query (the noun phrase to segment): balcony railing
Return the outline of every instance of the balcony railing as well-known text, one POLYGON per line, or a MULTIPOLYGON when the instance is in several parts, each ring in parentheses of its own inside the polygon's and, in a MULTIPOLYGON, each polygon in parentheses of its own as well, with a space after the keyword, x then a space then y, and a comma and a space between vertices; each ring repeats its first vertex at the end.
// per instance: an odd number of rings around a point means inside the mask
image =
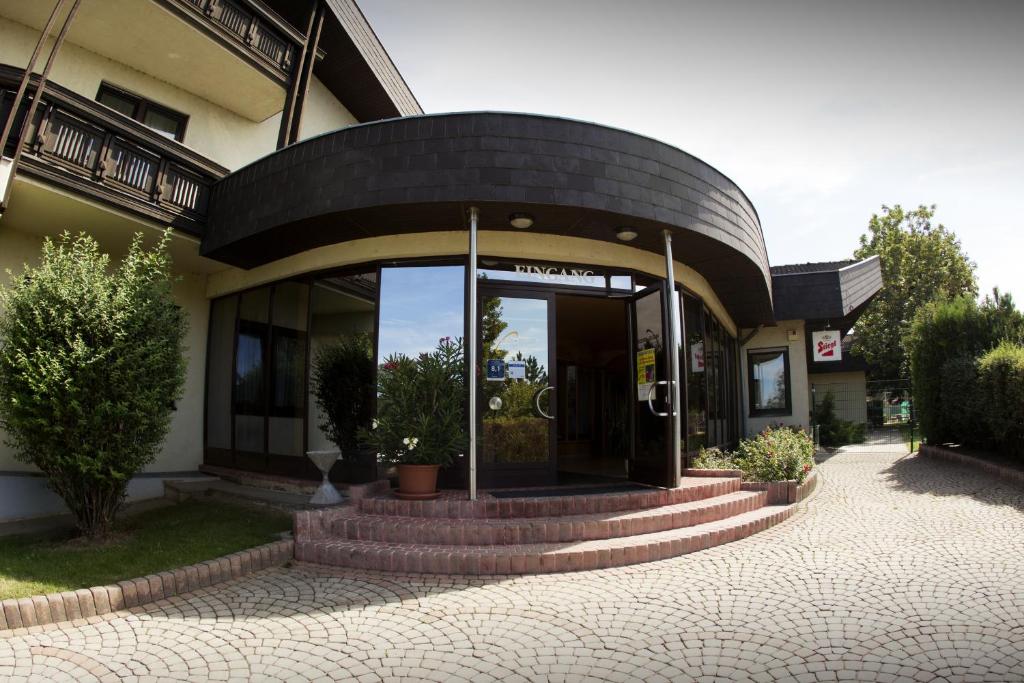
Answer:
MULTIPOLYGON (((25 125, 24 118, 29 102, 24 102, 10 144, 12 148, 19 135, 27 136, 19 171, 107 201, 162 222, 199 234, 205 224, 211 184, 226 174, 227 170, 193 151, 98 103, 49 82, 32 121, 25 125)), ((0 121, 4 121, 13 101, 13 91, 21 70, 0 66, 0 121)))
POLYGON ((302 42, 302 36, 270 10, 257 0, 164 0, 169 3, 179 5, 194 15, 201 15, 237 42, 247 47, 279 71, 286 79, 291 72, 297 44, 302 42))

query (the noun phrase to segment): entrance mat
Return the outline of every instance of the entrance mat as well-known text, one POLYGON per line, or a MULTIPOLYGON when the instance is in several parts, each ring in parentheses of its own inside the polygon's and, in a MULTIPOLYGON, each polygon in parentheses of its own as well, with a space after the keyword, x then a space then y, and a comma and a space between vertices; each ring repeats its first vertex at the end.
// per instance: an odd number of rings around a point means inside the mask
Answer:
POLYGON ((528 498, 555 497, 602 494, 631 492, 636 491, 651 491, 656 489, 646 485, 630 483, 599 486, 559 487, 538 489, 488 490, 487 493, 495 498, 528 498))

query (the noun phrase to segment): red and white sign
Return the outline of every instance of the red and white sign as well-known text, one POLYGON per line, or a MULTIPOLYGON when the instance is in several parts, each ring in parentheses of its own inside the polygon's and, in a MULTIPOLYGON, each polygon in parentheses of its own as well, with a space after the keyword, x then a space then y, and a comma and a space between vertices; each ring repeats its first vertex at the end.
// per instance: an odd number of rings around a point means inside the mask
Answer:
POLYGON ((842 357, 841 339, 838 331, 830 330, 823 331, 813 331, 811 339, 813 356, 813 362, 823 362, 840 361, 842 357))
POLYGON ((690 373, 700 373, 705 371, 704 346, 703 341, 690 344, 691 361, 690 368, 690 373))

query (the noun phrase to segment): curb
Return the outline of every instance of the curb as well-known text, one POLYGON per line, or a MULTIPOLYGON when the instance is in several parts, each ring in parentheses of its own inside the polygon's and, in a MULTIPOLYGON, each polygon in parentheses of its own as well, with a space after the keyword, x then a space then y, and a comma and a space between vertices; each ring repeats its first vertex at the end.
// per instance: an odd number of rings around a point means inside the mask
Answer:
POLYGON ((266 544, 211 560, 143 577, 120 581, 114 584, 15 599, 7 599, 0 602, 0 631, 38 626, 93 617, 139 606, 239 578, 269 567, 282 566, 294 558, 294 540, 288 539, 266 544))
POLYGON ((932 457, 977 468, 1000 479, 1024 486, 1024 470, 1006 467, 979 457, 940 446, 921 444, 918 450, 919 456, 932 457))

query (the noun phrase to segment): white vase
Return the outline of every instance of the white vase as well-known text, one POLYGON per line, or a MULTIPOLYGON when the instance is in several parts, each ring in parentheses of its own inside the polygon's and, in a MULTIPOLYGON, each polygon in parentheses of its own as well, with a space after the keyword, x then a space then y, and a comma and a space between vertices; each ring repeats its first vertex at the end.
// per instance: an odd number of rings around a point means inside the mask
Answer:
POLYGON ((341 450, 328 450, 326 451, 310 451, 306 454, 314 464, 322 473, 323 478, 321 484, 310 500, 312 505, 335 505, 343 502, 343 497, 329 480, 328 476, 331 469, 341 456, 341 450))

